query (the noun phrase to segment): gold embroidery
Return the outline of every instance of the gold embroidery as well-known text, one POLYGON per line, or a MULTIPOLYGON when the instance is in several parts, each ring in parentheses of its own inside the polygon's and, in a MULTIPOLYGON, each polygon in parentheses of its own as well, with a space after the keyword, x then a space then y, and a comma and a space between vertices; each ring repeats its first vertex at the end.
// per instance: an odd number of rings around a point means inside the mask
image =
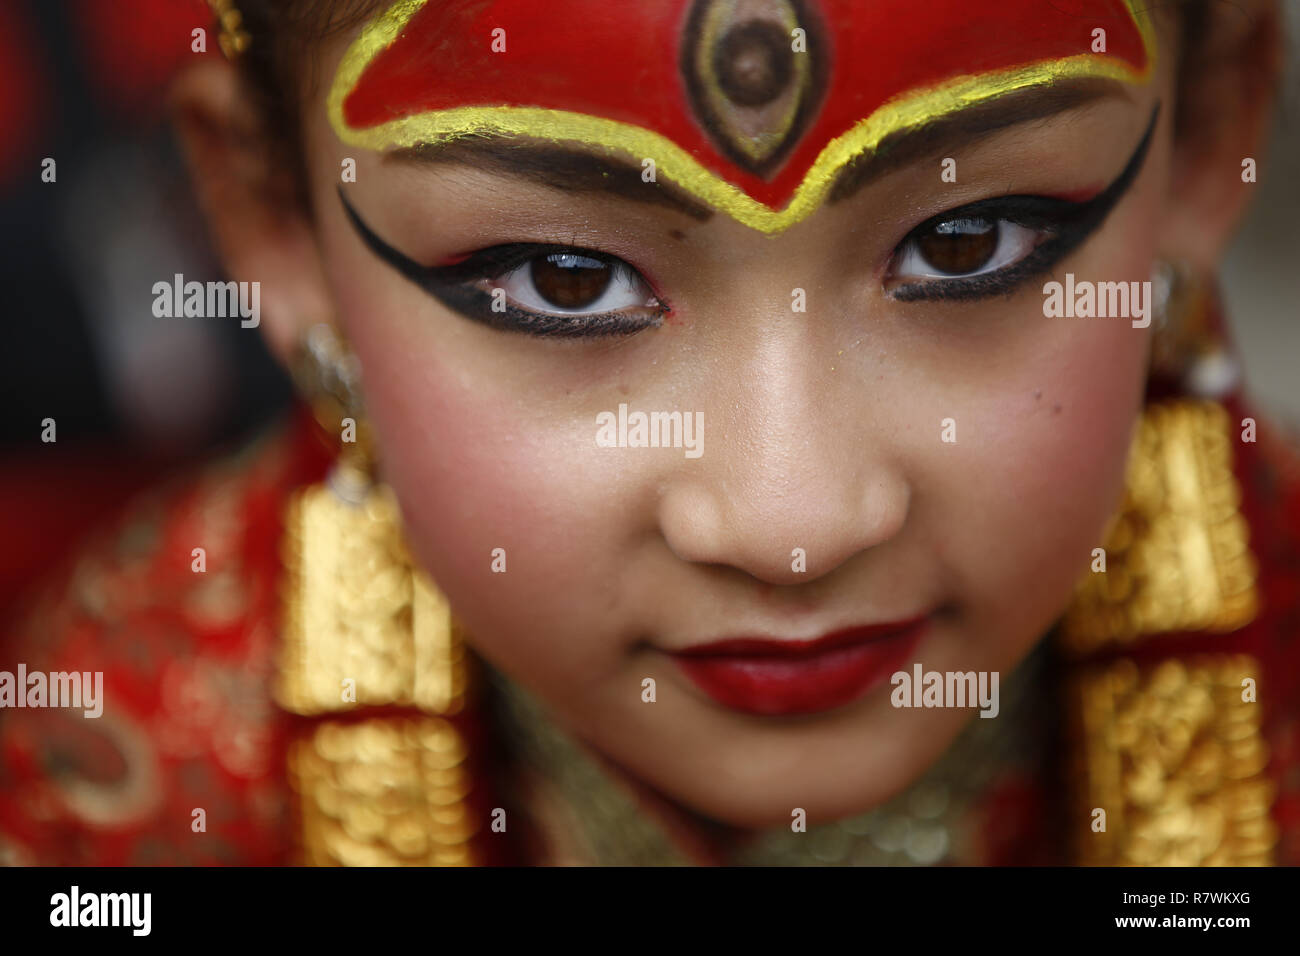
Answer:
POLYGON ((1259 677, 1259 663, 1250 657, 1218 655, 1166 661, 1146 672, 1126 658, 1078 677, 1071 689, 1073 731, 1082 739, 1081 764, 1072 769, 1079 785, 1075 791, 1082 799, 1072 818, 1077 858, 1090 865, 1269 865, 1279 833, 1270 816, 1274 788, 1263 773, 1269 753, 1261 732, 1259 704, 1242 700, 1242 679, 1259 677), (1094 832, 1089 824, 1097 807, 1105 811, 1106 831, 1094 832))
MULTIPOLYGON (((124 771, 111 780, 101 779, 100 775, 87 772, 80 760, 55 764, 49 779, 67 809, 80 820, 94 826, 108 827, 134 825, 156 813, 164 801, 163 772, 158 753, 145 726, 126 712, 105 715, 92 722, 94 726, 80 733, 96 739, 95 748, 115 751, 120 757, 124 771)), ((61 737, 51 737, 46 743, 48 755, 58 754, 61 737)), ((72 753, 92 751, 92 744, 84 743, 73 747, 72 753)))
POLYGON ((326 719, 310 735, 292 743, 289 763, 291 784, 300 797, 304 862, 310 865, 381 866, 459 866, 476 862, 469 842, 477 827, 465 802, 472 784, 465 766, 466 745, 450 722, 433 716, 410 719, 377 718, 354 723, 326 719))
POLYGON ((824 147, 785 208, 776 211, 715 174, 669 138, 642 127, 586 114, 534 107, 467 107, 409 115, 366 129, 351 129, 343 116, 343 103, 373 58, 392 43, 426 0, 401 0, 369 23, 346 51, 337 70, 327 100, 328 117, 337 136, 348 145, 377 150, 408 147, 472 135, 515 135, 551 140, 574 141, 631 157, 639 164, 642 157, 654 157, 659 170, 691 194, 747 226, 766 233, 779 232, 806 218, 823 203, 841 166, 875 149, 884 138, 903 129, 921 126, 948 114, 1015 91, 1076 77, 1105 77, 1132 84, 1146 84, 1156 65, 1155 37, 1150 15, 1134 0, 1125 1, 1143 40, 1147 62, 1143 71, 1088 53, 975 76, 965 76, 891 100, 824 147))
POLYGON ((1085 574, 1061 629, 1063 645, 1072 653, 1085 654, 1111 643, 1129 643, 1144 634, 1190 630, 1232 631, 1250 622, 1257 612, 1256 566, 1248 547, 1249 528, 1237 508, 1241 496, 1232 469, 1232 429, 1225 409, 1213 402, 1179 401, 1149 406, 1137 430, 1129 462, 1125 500, 1105 539, 1106 571, 1085 574))

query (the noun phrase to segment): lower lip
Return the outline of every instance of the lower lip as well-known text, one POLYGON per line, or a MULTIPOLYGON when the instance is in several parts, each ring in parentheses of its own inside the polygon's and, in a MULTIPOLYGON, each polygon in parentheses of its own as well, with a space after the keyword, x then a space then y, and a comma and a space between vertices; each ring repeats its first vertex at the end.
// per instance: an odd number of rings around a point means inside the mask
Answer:
POLYGON ((926 629, 927 619, 921 619, 889 634, 864 638, 863 642, 798 656, 727 654, 676 657, 686 676, 715 701, 736 711, 767 716, 819 713, 845 705, 869 692, 910 660, 926 629))

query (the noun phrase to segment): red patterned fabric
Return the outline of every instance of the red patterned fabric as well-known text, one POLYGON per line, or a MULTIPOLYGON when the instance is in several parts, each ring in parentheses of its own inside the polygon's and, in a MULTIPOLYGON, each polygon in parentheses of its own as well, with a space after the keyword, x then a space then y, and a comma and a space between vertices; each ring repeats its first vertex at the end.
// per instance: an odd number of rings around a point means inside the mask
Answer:
MULTIPOLYGON (((1249 627, 1218 641, 1230 644, 1229 650, 1254 654, 1261 662, 1263 676, 1259 682, 1260 703, 1264 710, 1263 730, 1271 752, 1270 775, 1278 791, 1273 814, 1281 832, 1276 861, 1284 865, 1300 865, 1300 454, 1295 453, 1300 444, 1294 435, 1283 435, 1260 421, 1256 443, 1239 444, 1237 470, 1243 493, 1242 511, 1251 529, 1251 549, 1260 565, 1261 613, 1249 627)), ((1236 401, 1226 404, 1237 425, 1252 412, 1236 401)))
POLYGON ((289 860, 291 827, 284 775, 285 719, 274 709, 268 690, 277 631, 280 518, 289 491, 321 477, 327 454, 301 420, 284 436, 272 435, 233 459, 141 498, 116 525, 96 538, 0 647, 0 670, 57 671, 103 671, 104 716, 87 720, 78 710, 38 709, 0 710, 0 859, 18 863, 111 865, 170 864, 280 864, 289 860), (206 572, 192 571, 194 548, 206 551, 206 572), (206 814, 206 833, 192 831, 196 808, 206 814))

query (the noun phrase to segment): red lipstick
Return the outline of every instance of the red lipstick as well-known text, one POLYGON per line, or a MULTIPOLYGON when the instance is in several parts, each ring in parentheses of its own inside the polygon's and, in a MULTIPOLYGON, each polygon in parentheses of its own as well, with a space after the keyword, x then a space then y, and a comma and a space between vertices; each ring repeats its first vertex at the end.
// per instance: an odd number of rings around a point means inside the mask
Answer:
POLYGON ((761 715, 788 715, 814 713, 833 709, 864 695, 907 662, 927 629, 928 615, 909 620, 844 629, 813 640, 793 641, 743 637, 698 646, 673 654, 690 680, 717 702, 738 711, 761 715))

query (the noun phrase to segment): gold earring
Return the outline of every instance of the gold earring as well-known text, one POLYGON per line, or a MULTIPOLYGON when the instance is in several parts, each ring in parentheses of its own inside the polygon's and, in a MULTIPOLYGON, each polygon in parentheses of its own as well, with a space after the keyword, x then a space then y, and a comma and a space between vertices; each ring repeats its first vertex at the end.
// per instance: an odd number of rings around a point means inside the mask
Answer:
POLYGON ((1150 394, 1177 396, 1149 401, 1135 429, 1122 505, 1061 623, 1059 639, 1073 662, 1063 698, 1071 752, 1065 764, 1072 781, 1073 858, 1086 865, 1254 865, 1270 863, 1278 834, 1269 814, 1275 794, 1264 772, 1270 750, 1263 736, 1259 707, 1243 694, 1244 681, 1259 675, 1259 661, 1235 650, 1230 638, 1220 645, 1173 643, 1165 652, 1159 635, 1223 634, 1248 626, 1258 612, 1257 565, 1249 549, 1249 528, 1239 509, 1241 494, 1233 471, 1236 427, 1223 403, 1239 380, 1235 362, 1225 348, 1212 286, 1180 267, 1166 265, 1157 270, 1150 394))
POLYGON ((299 797, 298 827, 304 862, 312 864, 461 865, 475 860, 470 841, 478 826, 468 799, 472 788, 466 739, 455 718, 466 704, 467 666, 463 641, 446 599, 413 562, 402 539, 400 514, 393 492, 376 480, 375 449, 361 401, 359 366, 330 326, 321 324, 310 331, 294 374, 324 428, 341 436, 341 455, 326 482, 297 492, 286 516, 284 545, 285 577, 280 668, 273 695, 283 710, 308 719, 290 746, 289 780, 299 797))
POLYGON ((1241 382, 1240 364, 1226 347, 1215 284, 1188 263, 1159 261, 1153 270, 1152 283, 1154 321, 1150 374, 1155 381, 1176 392, 1206 399, 1218 399, 1230 394, 1241 382))
POLYGON ((296 377, 322 426, 339 434, 341 453, 326 483, 302 490, 292 502, 286 525, 286 573, 285 661, 280 688, 281 704, 298 714, 337 712, 348 704, 416 707, 425 712, 447 714, 459 710, 464 686, 463 659, 447 601, 413 563, 402 538, 400 516, 393 493, 376 479, 375 448, 360 396, 360 373, 355 360, 328 324, 310 329, 296 377), (355 701, 341 701, 339 680, 349 677, 355 680, 355 701))
POLYGON ((251 36, 244 27, 243 17, 233 0, 208 0, 209 9, 217 19, 219 30, 218 39, 221 50, 228 59, 233 61, 247 49, 251 42, 251 36))
POLYGON ((1250 623, 1257 611, 1256 565, 1248 546, 1248 527, 1238 508, 1241 494, 1232 470, 1232 426, 1224 407, 1213 401, 1178 399, 1149 404, 1138 424, 1128 464, 1123 502, 1103 539, 1104 547, 1093 558, 1093 567, 1083 578, 1062 624, 1062 640, 1068 652, 1083 656, 1110 644, 1131 644, 1145 635, 1189 631, 1228 632, 1250 623))
POLYGON ((1241 495, 1233 470, 1234 429, 1224 406, 1214 399, 1226 396, 1237 383, 1236 365, 1223 347, 1210 287, 1185 267, 1160 264, 1153 284, 1155 327, 1150 374, 1178 397, 1149 402, 1137 423, 1129 457, 1123 502, 1104 536, 1104 546, 1081 581, 1073 603, 1062 622, 1062 644, 1070 653, 1082 656, 1109 644, 1129 644, 1144 635, 1183 631, 1230 632, 1252 621, 1258 608, 1257 567, 1248 547, 1248 527, 1238 508, 1241 495))

